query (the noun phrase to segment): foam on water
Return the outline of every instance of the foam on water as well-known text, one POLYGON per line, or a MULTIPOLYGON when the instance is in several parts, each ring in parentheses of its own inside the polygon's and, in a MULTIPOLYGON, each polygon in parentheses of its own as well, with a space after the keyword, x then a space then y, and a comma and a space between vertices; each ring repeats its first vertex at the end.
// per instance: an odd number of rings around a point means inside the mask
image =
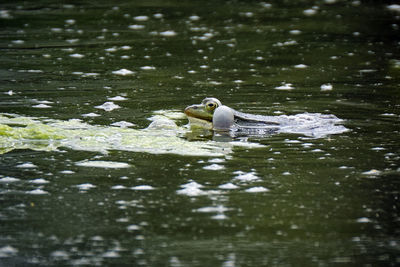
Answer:
POLYGON ((232 183, 225 183, 227 184, 223 184, 219 186, 218 187, 218 188, 223 189, 229 189, 227 190, 237 189, 240 187, 232 183))
POLYGON ((88 183, 84 183, 86 184, 81 184, 74 186, 76 187, 80 190, 82 191, 86 191, 93 188, 96 188, 96 186, 92 184, 88 183))
POLYGON ((116 97, 112 97, 108 98, 108 100, 115 101, 123 101, 128 100, 128 98, 121 96, 114 96, 116 97))
POLYGON ((28 182, 35 184, 47 184, 50 182, 42 178, 38 178, 38 179, 31 180, 28 182))
POLYGON ((119 69, 121 70, 112 71, 113 74, 118 75, 124 76, 128 75, 132 75, 136 72, 126 69, 119 69))
POLYGON ((245 190, 245 192, 252 193, 267 192, 270 190, 266 188, 261 186, 257 186, 259 187, 252 187, 245 190))
POLYGON ((32 163, 28 162, 22 164, 20 164, 15 167, 22 168, 37 168, 37 166, 32 163))
POLYGON ((106 111, 112 111, 112 110, 120 108, 120 106, 115 104, 112 102, 105 102, 104 104, 97 106, 95 106, 95 108, 102 109, 106 111))
POLYGON ((291 83, 284 83, 283 85, 276 87, 275 88, 275 89, 280 90, 291 90, 295 89, 291 83))
POLYGON ((71 54, 69 55, 70 57, 79 59, 85 57, 85 55, 77 53, 73 53, 75 54, 71 54))
POLYGON ((74 165, 86 167, 107 168, 129 168, 130 166, 129 164, 121 162, 107 161, 83 161, 81 162, 74 163, 76 164, 74 165))
POLYGON ((135 126, 135 124, 128 122, 124 121, 121 121, 113 123, 112 122, 111 126, 115 126, 119 127, 124 128, 135 126))
POLYGON ((85 117, 97 117, 101 116, 101 115, 94 113, 86 113, 88 114, 83 114, 80 116, 85 117))
POLYGON ((11 257, 17 255, 18 251, 18 249, 13 247, 9 245, 7 245, 0 248, 0 258, 4 258, 11 257))
POLYGON ((42 104, 38 104, 36 105, 31 106, 34 108, 51 108, 51 106, 50 105, 42 104))
POLYGON ((127 189, 127 187, 122 185, 114 185, 116 186, 112 186, 111 189, 116 190, 120 190, 127 189))
POLYGON ((289 115, 291 116, 283 115, 278 116, 282 126, 280 128, 277 132, 283 133, 287 133, 300 134, 316 138, 321 138, 333 134, 337 134, 344 133, 350 130, 342 125, 337 125, 344 121, 333 115, 316 113, 301 113, 303 114, 289 115))
POLYGON ((148 185, 139 185, 137 186, 132 187, 129 189, 134 190, 140 190, 144 191, 148 190, 152 190, 156 189, 152 186, 148 185))
POLYGON ((143 25, 139 25, 135 24, 133 25, 129 25, 128 28, 134 30, 141 30, 145 28, 145 26, 143 25))
POLYGON ((41 189, 33 189, 35 190, 27 191, 26 190, 26 194, 35 195, 45 195, 49 194, 48 192, 41 189))
POLYGON ((203 185, 199 184, 196 182, 193 181, 188 183, 180 186, 183 188, 177 191, 178 194, 184 195, 192 197, 207 195, 207 191, 202 190, 201 188, 203 188, 203 185))
POLYGON ((221 170, 225 168, 223 165, 216 164, 213 164, 205 166, 204 165, 203 169, 208 170, 221 170))
POLYGON ((239 171, 238 171, 234 173, 238 175, 233 179, 238 180, 241 182, 251 182, 258 181, 261 179, 254 173, 256 172, 251 172, 247 173, 239 171))
POLYGON ((12 183, 20 181, 20 179, 11 177, 2 177, 4 178, 0 178, 0 183, 12 183))
POLYGON ((159 35, 166 37, 172 37, 177 35, 177 34, 176 32, 172 30, 167 30, 169 31, 160 32, 159 35))

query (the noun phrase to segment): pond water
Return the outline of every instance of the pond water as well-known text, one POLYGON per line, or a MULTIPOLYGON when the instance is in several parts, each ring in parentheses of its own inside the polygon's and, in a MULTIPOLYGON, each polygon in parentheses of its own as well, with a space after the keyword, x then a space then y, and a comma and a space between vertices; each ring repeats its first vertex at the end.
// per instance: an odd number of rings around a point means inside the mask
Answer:
POLYGON ((0 224, 0 266, 337 266, 394 266, 400 264, 400 216, 399 211, 400 181, 400 7, 390 1, 199 1, 71 1, 64 5, 57 1, 7 1, 0 3, 0 224), (315 137, 295 133, 283 133, 222 138, 205 132, 189 130, 183 108, 211 96, 220 99, 222 103, 243 112, 273 116, 318 113, 336 115, 348 132, 315 137))

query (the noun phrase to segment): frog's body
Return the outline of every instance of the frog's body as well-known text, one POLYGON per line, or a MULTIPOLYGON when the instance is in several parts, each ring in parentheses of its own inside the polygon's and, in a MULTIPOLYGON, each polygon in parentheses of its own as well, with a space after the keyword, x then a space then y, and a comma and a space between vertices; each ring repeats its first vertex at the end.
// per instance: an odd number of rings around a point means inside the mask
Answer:
POLYGON ((318 113, 306 113, 288 116, 284 115, 278 116, 271 116, 257 115, 240 112, 234 109, 224 105, 217 98, 206 98, 199 104, 188 106, 184 111, 191 125, 217 131, 228 131, 245 134, 268 134, 276 132, 298 133, 314 137, 320 137, 332 134, 341 133, 349 130, 341 125, 335 125, 343 121, 332 115, 326 115, 318 113))

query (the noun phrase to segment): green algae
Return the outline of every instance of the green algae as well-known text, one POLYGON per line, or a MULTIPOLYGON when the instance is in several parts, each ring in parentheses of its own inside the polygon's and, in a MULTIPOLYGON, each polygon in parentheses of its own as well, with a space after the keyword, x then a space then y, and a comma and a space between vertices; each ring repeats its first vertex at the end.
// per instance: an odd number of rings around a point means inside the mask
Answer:
POLYGON ((232 152, 232 147, 237 145, 236 142, 189 141, 181 137, 187 130, 182 127, 178 127, 174 121, 165 116, 158 114, 152 118, 153 122, 146 129, 135 129, 107 126, 91 125, 76 119, 67 120, 67 121, 27 117, 9 114, 0 114, 0 153, 5 153, 17 149, 28 149, 44 151, 55 151, 61 148, 106 153, 113 150, 140 152, 156 154, 173 154, 195 156, 223 156, 232 152))

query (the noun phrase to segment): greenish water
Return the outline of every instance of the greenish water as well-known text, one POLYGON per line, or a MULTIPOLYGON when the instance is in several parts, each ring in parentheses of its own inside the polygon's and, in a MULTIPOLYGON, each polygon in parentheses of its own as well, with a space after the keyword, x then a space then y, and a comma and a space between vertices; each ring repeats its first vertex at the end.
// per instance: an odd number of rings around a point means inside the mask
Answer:
POLYGON ((57 1, 14 2, 2 1, 0 10, 0 266, 333 266, 397 266, 400 262, 400 219, 398 199, 400 195, 400 59, 399 8, 386 1, 166 1, 72 1, 62 5, 57 1), (309 113, 332 114, 343 120, 348 132, 315 138, 304 135, 284 133, 223 139, 200 131, 191 132, 182 113, 184 108, 209 96, 217 97, 223 103, 240 111, 264 115, 291 115, 309 113), (151 121, 166 121, 161 127, 148 127, 151 121))

